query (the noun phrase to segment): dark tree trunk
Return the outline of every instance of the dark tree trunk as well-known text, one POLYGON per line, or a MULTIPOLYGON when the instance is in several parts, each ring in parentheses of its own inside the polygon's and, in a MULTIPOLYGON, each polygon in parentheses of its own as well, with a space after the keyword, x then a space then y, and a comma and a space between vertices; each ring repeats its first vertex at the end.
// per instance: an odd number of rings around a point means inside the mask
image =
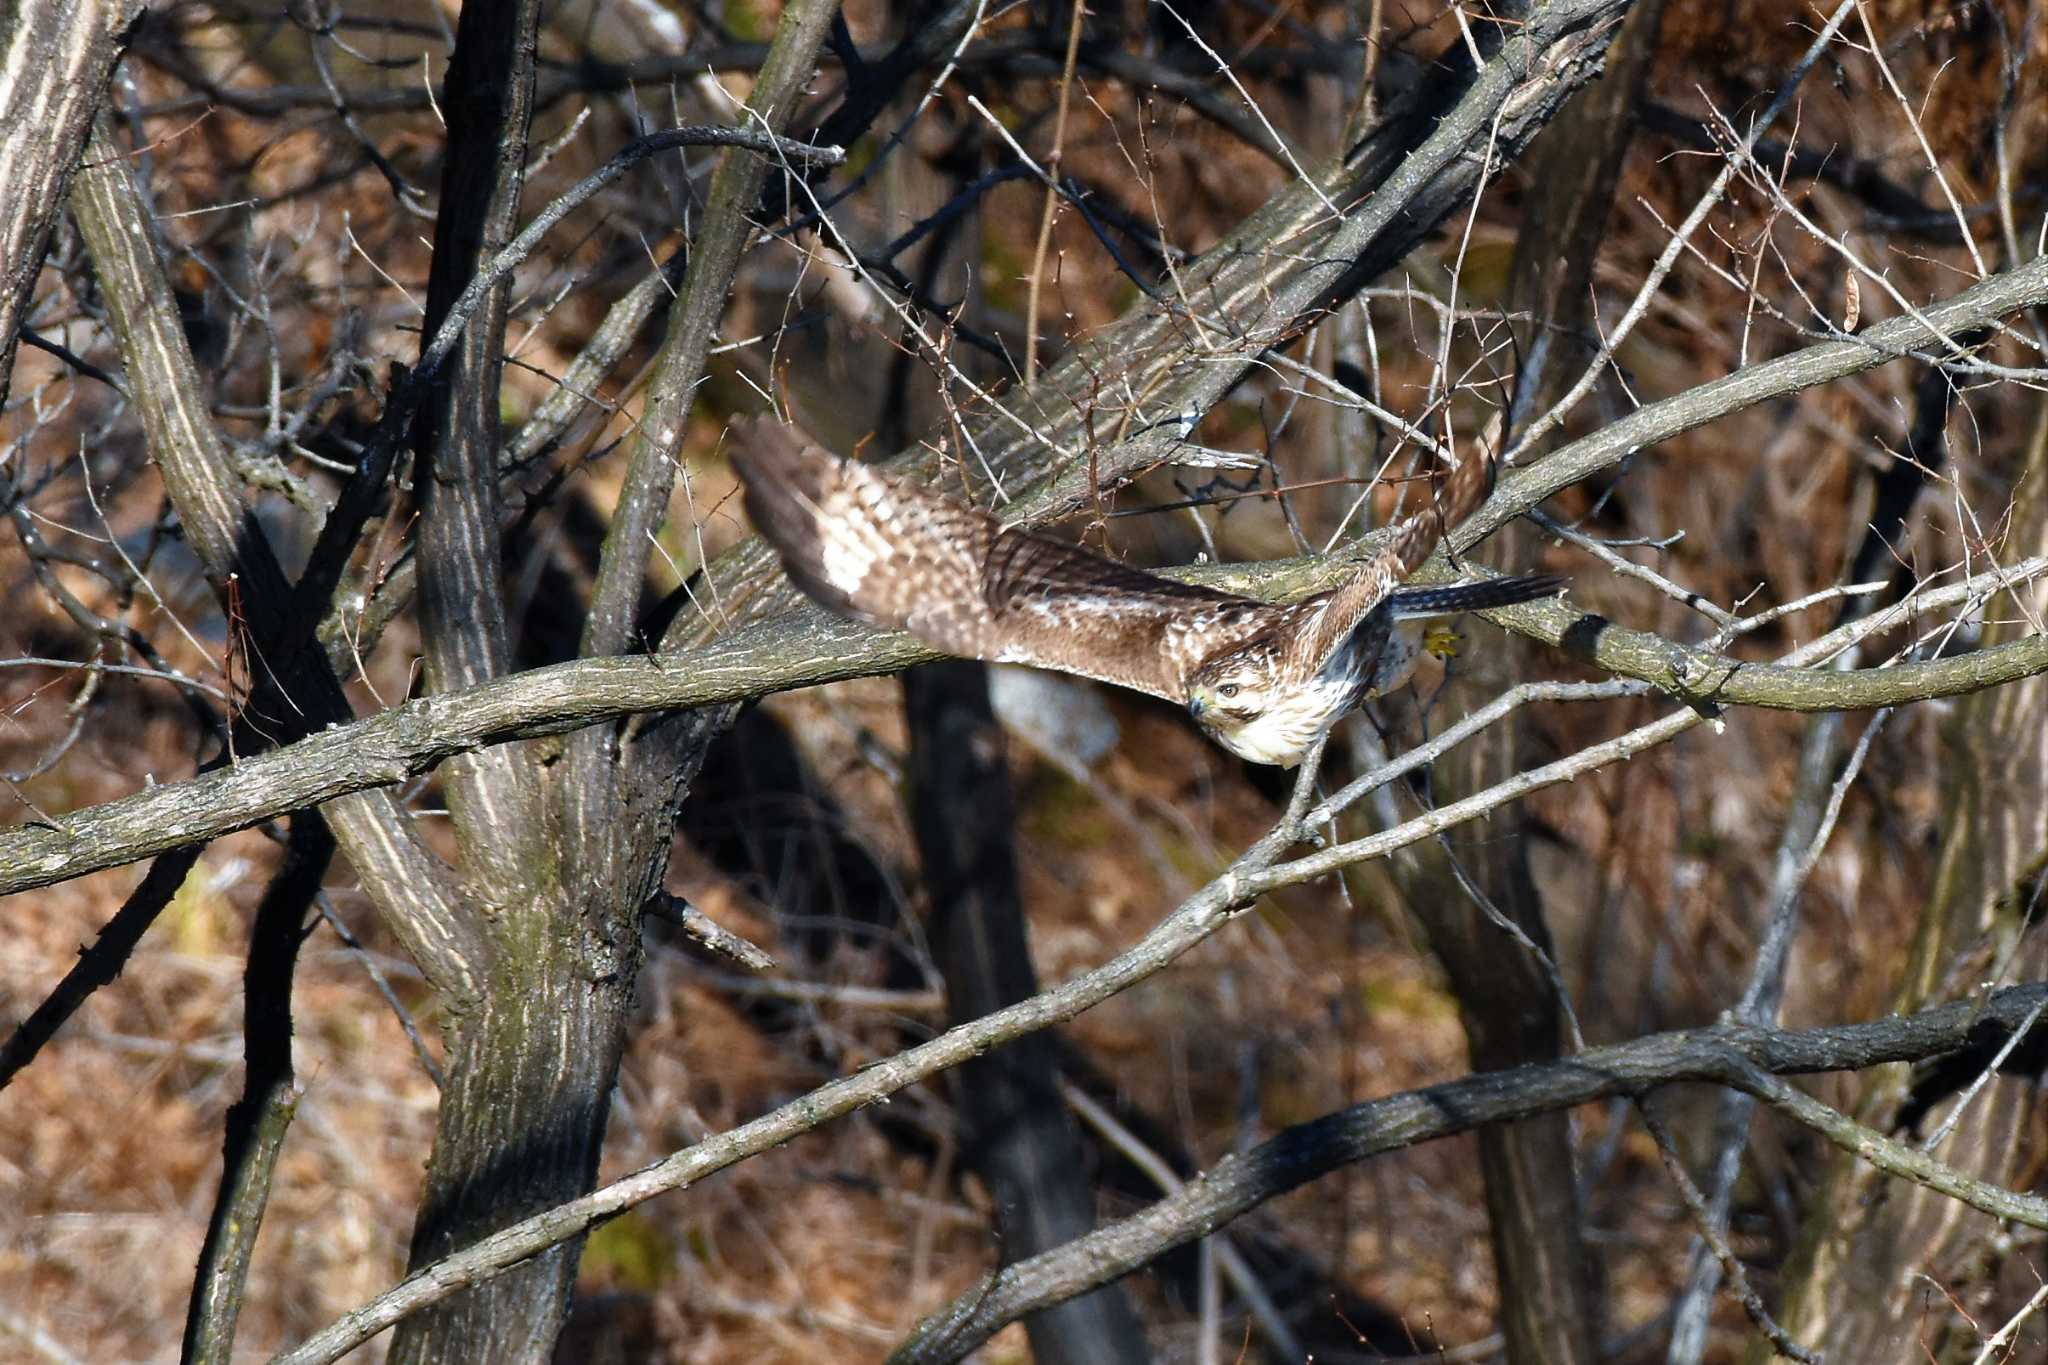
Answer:
MULTIPOLYGON (((590 1188, 595 1174, 631 1000, 633 972, 606 974, 593 955, 590 931, 574 907, 537 901, 519 911, 524 943, 500 938, 508 952, 488 978, 481 1006, 461 1023, 449 1054, 432 1156, 410 1263, 420 1267, 496 1228, 547 1209, 590 1188)), ((404 1323, 391 1354, 394 1361, 543 1361, 549 1359, 564 1317, 582 1242, 577 1239, 404 1323)))
MULTIPOLYGON (((931 903, 930 937, 947 989, 949 1017, 955 1024, 971 1020, 1038 993, 1017 884, 1004 737, 990 710, 985 666, 950 660, 913 669, 903 679, 911 742, 909 768, 913 821, 931 903)), ((993 1200, 1004 1262, 1019 1260, 1068 1242, 1094 1228, 1094 1190, 1084 1149, 1059 1093, 1057 1055, 1052 1036, 1038 1032, 961 1067, 958 1109, 963 1162, 981 1178, 993 1200)), ((1032 1315, 1025 1321, 1035 1359, 1080 1364, 1146 1361, 1144 1332, 1121 1289, 1111 1285, 1032 1315)))
POLYGON ((319 813, 309 811, 293 816, 287 853, 256 912, 244 977, 245 1093, 226 1116, 221 1186, 200 1257, 188 1311, 181 1360, 199 1365, 230 1361, 249 1267, 267 1203, 272 1177, 298 1099, 292 1059, 292 987, 306 922, 332 860, 335 841, 319 813))
MULTIPOLYGON (((1512 310, 1541 320, 1519 332, 1529 410, 1542 411, 1567 390, 1591 357, 1590 349, 1568 343, 1584 327, 1593 267, 1633 125, 1633 106, 1659 30, 1662 4, 1637 5, 1614 44, 1608 72, 1579 95, 1531 145, 1533 197, 1512 266, 1512 310)), ((1424 925, 1461 1006, 1473 1068, 1484 1072, 1555 1058, 1562 1039, 1562 1012, 1550 972, 1486 914, 1479 896, 1555 958, 1542 901, 1529 867, 1524 817, 1516 810, 1489 824, 1478 842, 1425 852, 1397 875, 1410 906, 1424 925)), ((1599 1266, 1585 1229, 1568 1117, 1559 1113, 1510 1127, 1482 1127, 1477 1136, 1508 1357, 1518 1364, 1562 1365, 1597 1360, 1601 1325, 1599 1266)), ((1519 717, 1509 717, 1438 767, 1438 802, 1481 790, 1530 765, 1519 717)), ((1532 567, 1534 550, 1526 534, 1496 536, 1496 565, 1512 572, 1532 567)), ((1488 672, 1489 687, 1517 682, 1530 651, 1504 640, 1505 666, 1488 672)))
MULTIPOLYGON (((416 1270, 492 1231, 582 1193, 594 1182, 638 964, 634 910, 603 897, 587 908, 564 883, 562 858, 548 847, 545 780, 533 745, 506 745, 451 761, 443 779, 483 950, 482 990, 474 1008, 457 1016, 450 1031, 447 1075, 410 1260, 416 1270)), ((413 434, 420 515, 420 604, 426 679, 431 691, 459 691, 510 671, 496 467, 508 280, 494 289, 441 376, 413 434)), ((541 0, 472 0, 463 7, 444 97, 449 130, 424 333, 430 337, 467 283, 516 230, 527 149, 541 0)), ((403 1324, 393 1343, 394 1362, 549 1359, 564 1319, 582 1244, 579 1238, 403 1324)))

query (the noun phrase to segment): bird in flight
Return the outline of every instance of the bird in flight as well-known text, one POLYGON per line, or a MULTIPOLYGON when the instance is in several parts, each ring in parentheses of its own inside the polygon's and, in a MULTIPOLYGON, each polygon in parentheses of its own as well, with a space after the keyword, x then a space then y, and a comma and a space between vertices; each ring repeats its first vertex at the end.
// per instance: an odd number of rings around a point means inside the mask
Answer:
POLYGON ((1159 577, 1065 542, 1002 526, 994 518, 904 477, 839 459, 780 422, 762 417, 739 429, 734 461, 750 516, 800 590, 836 614, 908 633, 947 653, 979 660, 1032 665, 1120 685, 1183 705, 1212 740, 1249 761, 1292 767, 1348 710, 1407 681, 1423 648, 1420 621, 1544 598, 1562 592, 1567 580, 1557 576, 1498 577, 1452 586, 1402 587, 1448 532, 1478 508, 1493 484, 1498 443, 1465 457, 1425 506, 1396 523, 1390 541, 1344 584, 1294 604, 1275 604, 1159 577))

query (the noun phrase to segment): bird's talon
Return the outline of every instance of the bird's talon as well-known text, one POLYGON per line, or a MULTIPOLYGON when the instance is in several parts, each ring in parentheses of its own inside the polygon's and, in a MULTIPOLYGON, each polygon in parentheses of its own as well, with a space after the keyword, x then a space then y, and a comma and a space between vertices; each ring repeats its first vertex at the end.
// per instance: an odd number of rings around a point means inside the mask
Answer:
POLYGON ((1442 660, 1447 660, 1458 656, 1463 642, 1461 636, 1447 624, 1434 624, 1426 629, 1423 641, 1424 650, 1442 660))

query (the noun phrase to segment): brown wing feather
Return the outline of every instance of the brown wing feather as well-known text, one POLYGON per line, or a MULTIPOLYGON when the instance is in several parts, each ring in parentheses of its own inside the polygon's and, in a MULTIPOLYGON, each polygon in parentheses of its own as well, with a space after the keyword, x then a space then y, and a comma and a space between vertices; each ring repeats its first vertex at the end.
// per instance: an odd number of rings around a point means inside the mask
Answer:
POLYGON ((1460 524, 1481 506, 1493 488, 1502 438, 1502 423, 1497 416, 1477 443, 1477 448, 1467 455, 1435 491, 1427 505, 1396 523, 1388 544, 1361 568, 1355 577, 1320 600, 1321 610, 1297 639, 1294 661, 1311 676, 1348 638, 1361 621, 1428 559, 1450 528, 1460 524))
POLYGON ((1451 528, 1459 525, 1480 508, 1493 489, 1503 433, 1501 420, 1497 415, 1477 442, 1477 446, 1443 482, 1428 504, 1398 523, 1386 551, 1399 562, 1399 576, 1404 579, 1424 563, 1451 528))
POLYGON ((780 423, 760 419, 740 429, 734 461, 756 529, 776 547, 792 580, 808 595, 838 614, 910 633, 943 650, 970 658, 1027 664, 1078 674, 1182 702, 1191 652, 1186 643, 1211 619, 1246 619, 1273 609, 1247 599, 1159 578, 1077 547, 1026 532, 1003 529, 994 519, 905 479, 834 457, 780 423))

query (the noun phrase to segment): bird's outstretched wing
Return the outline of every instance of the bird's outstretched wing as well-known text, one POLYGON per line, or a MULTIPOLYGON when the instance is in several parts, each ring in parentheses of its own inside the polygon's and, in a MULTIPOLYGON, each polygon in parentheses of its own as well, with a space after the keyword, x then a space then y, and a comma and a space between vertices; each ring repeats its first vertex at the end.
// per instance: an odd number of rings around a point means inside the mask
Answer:
MULTIPOLYGON (((1296 642, 1295 655, 1311 672, 1345 643, 1369 613, 1393 596, 1401 583, 1427 560, 1450 529, 1460 524, 1482 505, 1493 486, 1502 439, 1502 425, 1498 418, 1423 506, 1396 524, 1388 544, 1361 568, 1355 577, 1326 596, 1296 642)), ((1512 604, 1506 601, 1484 601, 1477 605, 1486 607, 1512 604)), ((1416 614, 1446 614, 1440 609, 1416 614)))
POLYGON ((907 632, 945 651, 970 658, 1029 664, 1093 678, 1182 702, 1186 673, 1200 657, 1206 621, 1274 610, 1251 600, 1159 578, 1074 546, 1001 526, 992 518, 908 480, 832 456, 782 423, 763 418, 740 427, 733 462, 745 489, 745 504, 757 529, 777 549, 791 578, 807 595, 840 615, 907 632))

